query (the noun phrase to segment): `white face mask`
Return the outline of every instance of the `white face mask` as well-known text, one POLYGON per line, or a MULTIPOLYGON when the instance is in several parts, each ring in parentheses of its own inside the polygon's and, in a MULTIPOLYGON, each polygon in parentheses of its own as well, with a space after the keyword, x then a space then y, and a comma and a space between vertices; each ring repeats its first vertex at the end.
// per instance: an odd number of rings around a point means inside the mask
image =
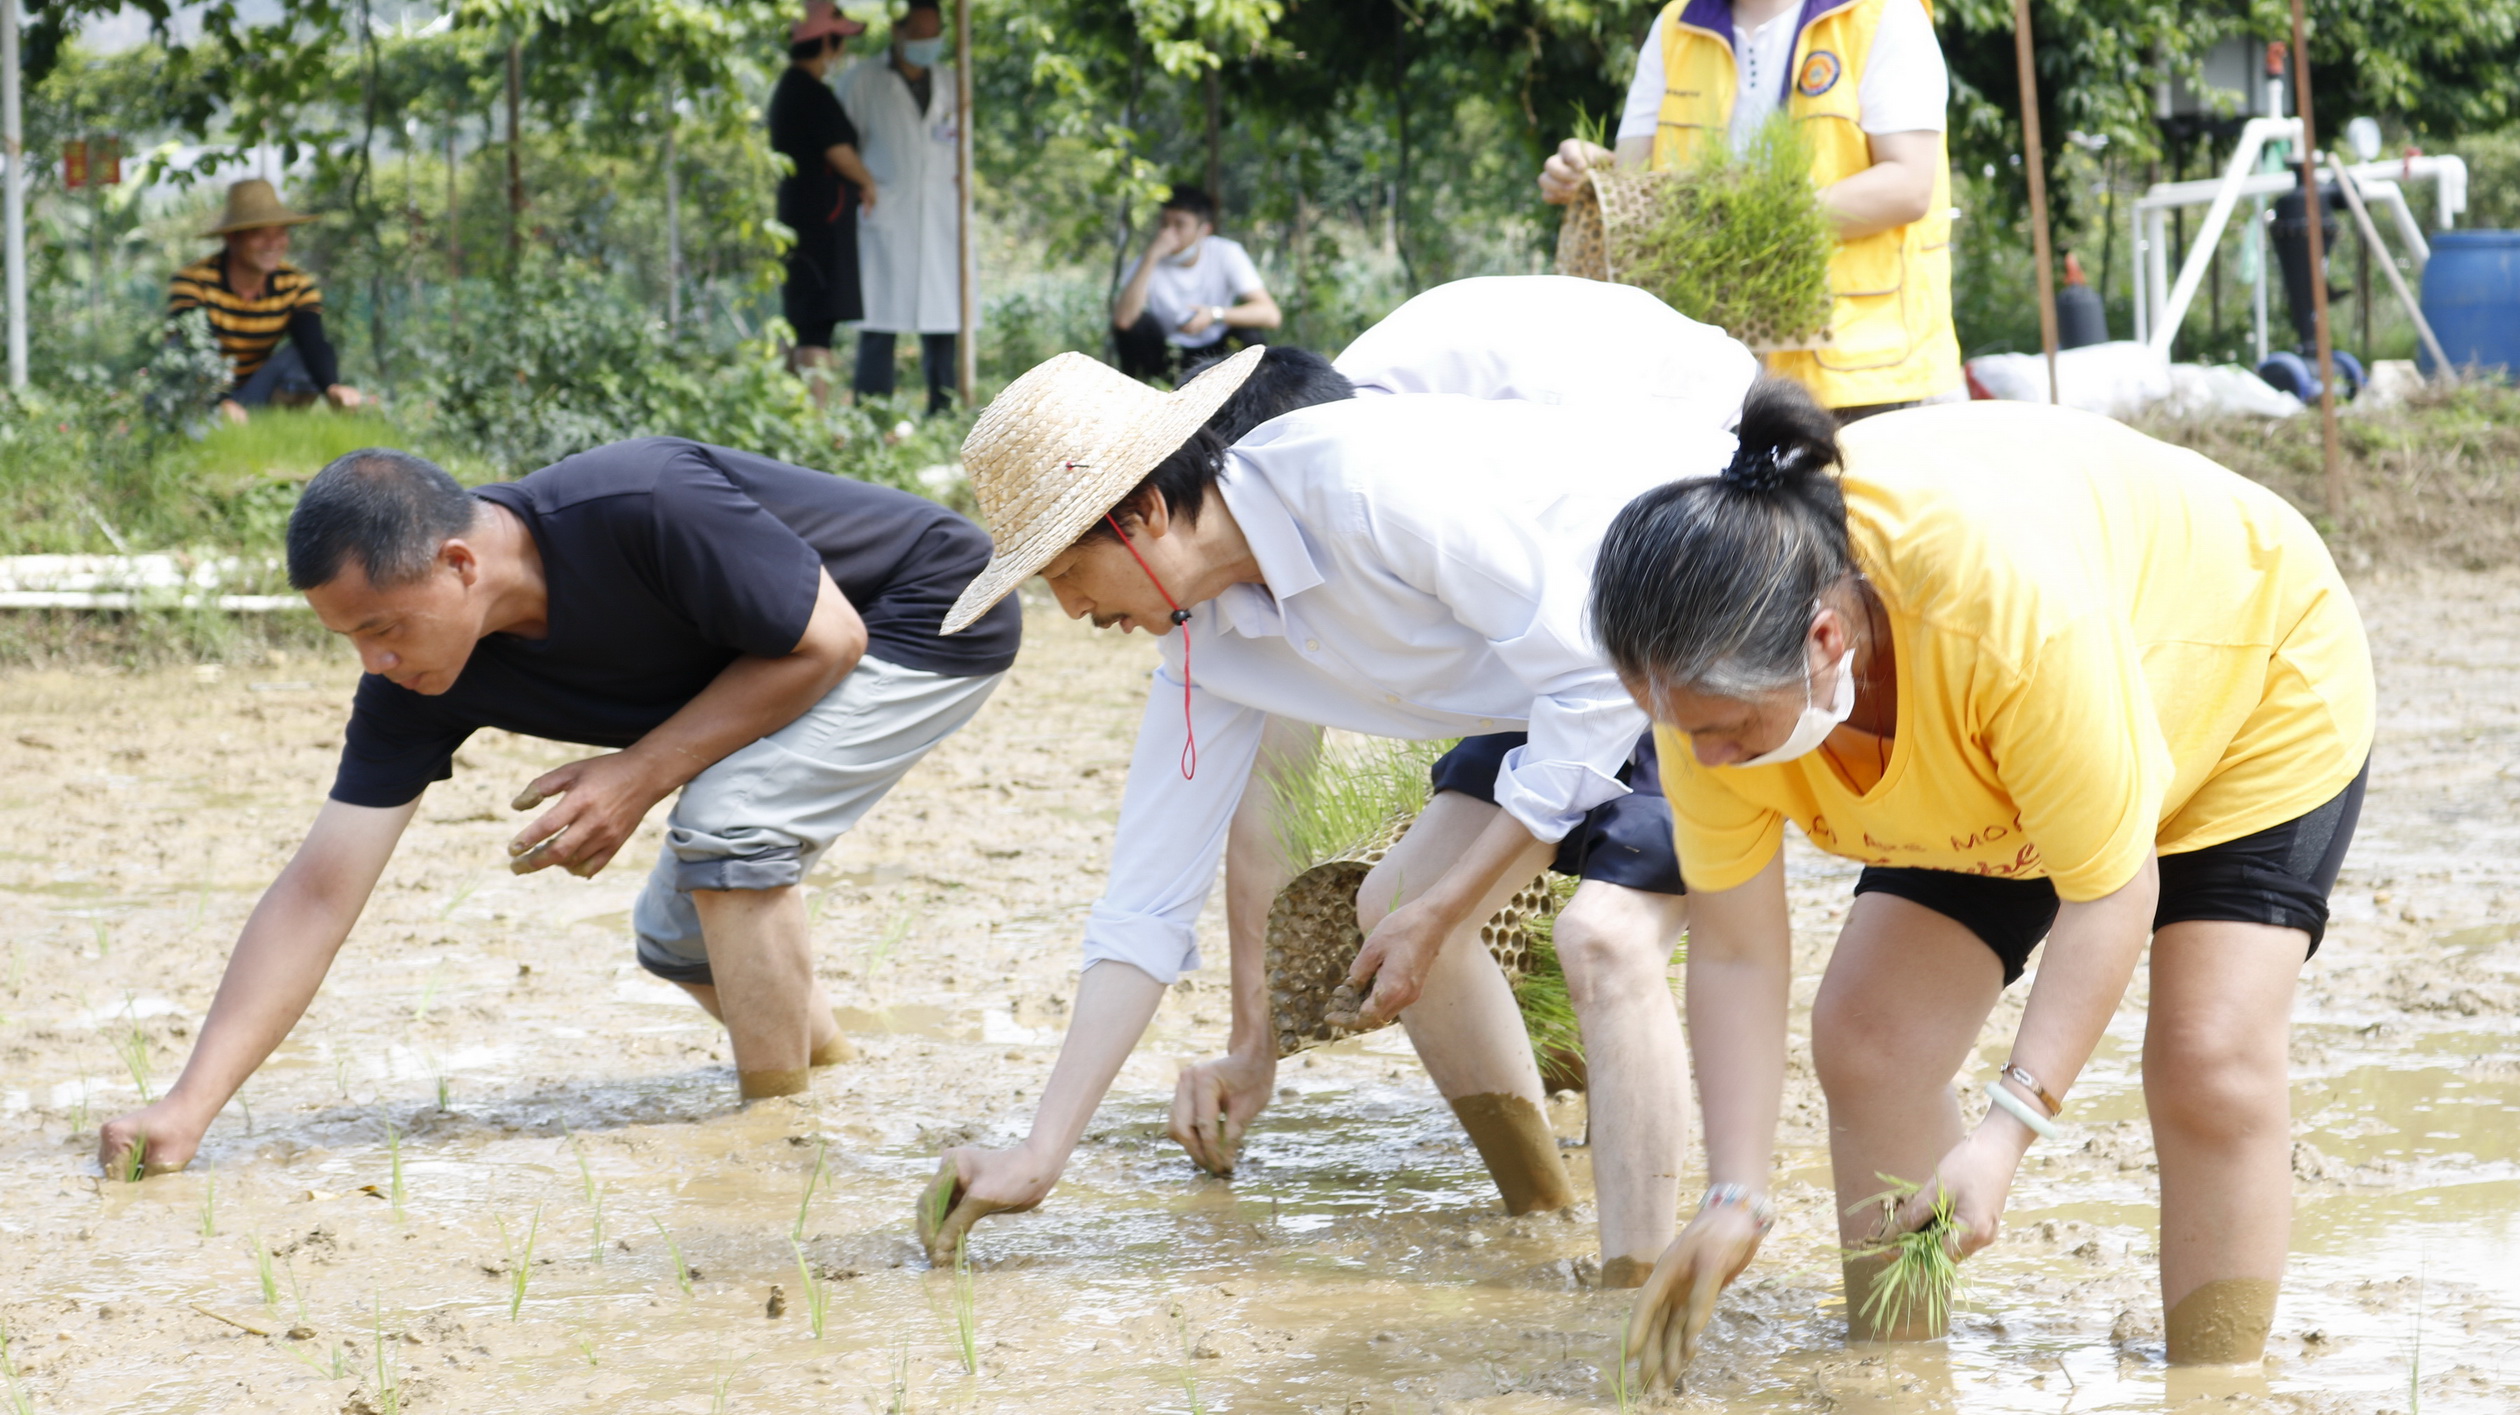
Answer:
POLYGON ((900 42, 901 56, 905 62, 915 67, 926 68, 935 66, 942 56, 944 41, 942 36, 923 39, 905 39, 900 42))
POLYGON ((1854 652, 1851 647, 1836 665, 1836 680, 1830 703, 1825 708, 1813 701, 1810 669, 1806 666, 1806 703, 1794 727, 1782 744, 1768 752, 1735 764, 1746 767, 1776 765, 1802 757, 1817 749, 1834 730, 1851 716, 1856 701, 1856 687, 1852 670, 1854 652))

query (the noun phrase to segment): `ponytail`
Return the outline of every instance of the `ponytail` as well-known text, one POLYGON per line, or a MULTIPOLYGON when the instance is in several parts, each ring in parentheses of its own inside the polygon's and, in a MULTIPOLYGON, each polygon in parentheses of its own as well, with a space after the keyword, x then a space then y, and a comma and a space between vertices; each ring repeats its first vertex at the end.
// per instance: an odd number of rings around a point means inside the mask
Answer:
POLYGON ((1815 602, 1853 569, 1842 492, 1832 470, 1842 464, 1834 419, 1797 383, 1763 375, 1744 398, 1735 457, 1716 477, 1670 482, 1635 499, 1617 515, 1605 537, 1595 569, 1590 612, 1595 632, 1617 670, 1629 680, 1740 699, 1804 681, 1805 647, 1815 602))

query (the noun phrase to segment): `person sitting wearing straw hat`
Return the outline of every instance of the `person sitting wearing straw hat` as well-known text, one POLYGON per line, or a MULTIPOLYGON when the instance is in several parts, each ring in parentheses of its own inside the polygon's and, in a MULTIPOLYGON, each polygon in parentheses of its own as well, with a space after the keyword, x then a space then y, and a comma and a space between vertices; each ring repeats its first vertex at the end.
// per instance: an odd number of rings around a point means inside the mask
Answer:
POLYGON ((355 409, 365 401, 359 390, 340 381, 337 357, 323 329, 321 289, 312 275, 289 262, 290 228, 317 219, 287 208, 268 181, 250 178, 231 185, 219 220, 202 234, 223 239, 223 249, 178 270, 170 280, 169 321, 195 310, 202 312, 234 374, 218 407, 231 422, 245 423, 252 408, 275 403, 311 403, 319 395, 337 408, 355 409))
POLYGON ((1163 648, 1125 789, 1109 885, 1086 926, 1086 966, 1066 1040, 1027 1140, 1011 1150, 949 1150, 919 1210, 920 1231, 933 1259, 948 1262, 977 1218, 1036 1205, 1056 1183, 1087 1122, 1172 981, 1199 965, 1193 930, 1271 716, 1390 737, 1426 739, 1525 729, 1531 740, 1496 771, 1494 804, 1447 792, 1429 806, 1360 897, 1359 1022, 1401 1019, 1515 1212, 1565 1205, 1572 1197, 1541 1104, 1540 1080, 1509 988, 1478 938, 1479 925, 1540 870, 1592 808, 1627 791, 1618 778, 1646 724, 1590 642, 1578 615, 1599 534, 1625 501, 1677 474, 1722 465, 1731 438, 1610 409, 1427 393, 1332 402, 1273 419, 1228 449, 1206 422, 1235 395, 1266 353, 1255 347, 1165 395, 1079 354, 1062 354, 1020 377, 985 411, 963 450, 997 553, 944 623, 949 634, 1039 572, 1071 616, 1161 635, 1163 648))

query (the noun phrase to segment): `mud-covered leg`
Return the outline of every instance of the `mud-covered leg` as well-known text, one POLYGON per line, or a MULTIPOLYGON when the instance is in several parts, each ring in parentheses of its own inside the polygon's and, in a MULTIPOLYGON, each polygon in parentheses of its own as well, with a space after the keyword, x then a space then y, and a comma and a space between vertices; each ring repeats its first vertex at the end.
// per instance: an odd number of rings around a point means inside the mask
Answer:
MULTIPOLYGON (((1875 1237, 1876 1214, 1843 1211, 1883 1189, 1882 1174, 1923 1182, 1964 1135, 1952 1082, 2002 988, 2002 963, 1968 928, 1935 911, 1884 892, 1857 897, 1813 1002, 1812 1054, 1828 1107, 1831 1153, 1842 1245, 1853 1246, 1875 1237)), ((1862 1315, 1878 1263, 1870 1259, 1843 1264, 1850 1340, 1921 1340, 1943 1334, 1920 1323, 1875 1331, 1862 1315)))
POLYGON ((2308 938, 2299 930, 2243 923, 2195 922, 2164 926, 2154 940, 2143 1075, 2161 1180, 2161 1270, 2168 1358, 2182 1364, 2243 1364, 2262 1360, 2286 1260, 2292 1202, 2288 1068, 2289 1013, 2308 938))
POLYGON ((818 1008, 804 905, 793 886, 762 890, 692 890, 707 945, 722 1020, 726 1022, 743 1098, 753 1099, 801 1092, 807 1087, 817 1023, 831 1018, 827 998, 818 1008))
MULTIPOLYGON (((1549 848, 1535 842, 1463 926, 1446 939, 1417 1000, 1400 1017, 1438 1090, 1445 1095, 1491 1173, 1510 1213, 1566 1208, 1574 1199, 1573 1187, 1546 1116, 1539 1072, 1510 986, 1479 936, 1478 927, 1546 864, 1549 848)), ((1406 835, 1368 876, 1358 894, 1358 924, 1368 935, 1391 910, 1423 893, 1495 817, 1498 808, 1455 793, 1439 793, 1406 835)))
POLYGON ((1554 938, 1584 1038, 1594 1178, 1601 1233, 1602 1283, 1607 1288, 1640 1286, 1676 1233, 1679 1175, 1688 1136, 1689 1072, 1679 1014, 1668 983, 1669 958, 1687 914, 1685 899, 1587 880, 1557 918, 1554 938))

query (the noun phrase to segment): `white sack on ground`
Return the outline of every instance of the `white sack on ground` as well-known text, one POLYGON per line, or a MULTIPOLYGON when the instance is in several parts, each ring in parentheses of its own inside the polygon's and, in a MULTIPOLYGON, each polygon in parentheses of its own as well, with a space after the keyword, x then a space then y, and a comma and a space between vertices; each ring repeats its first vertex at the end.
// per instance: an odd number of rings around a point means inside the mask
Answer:
MULTIPOLYGON (((2115 341, 2060 351, 2056 359, 2062 404, 2116 418, 2127 418, 2152 403, 2173 394, 2168 362, 2143 343, 2115 341)), ((2046 361, 2044 354, 1995 354, 1969 360, 1968 370, 1995 398, 2031 402, 2050 401, 2046 361)))
POLYGON ((2172 393, 2167 412, 2179 417, 2246 415, 2273 418, 2291 417, 2306 406, 2291 393, 2270 386, 2249 369, 2235 364, 2210 365, 2182 364, 2172 366, 2172 393))

